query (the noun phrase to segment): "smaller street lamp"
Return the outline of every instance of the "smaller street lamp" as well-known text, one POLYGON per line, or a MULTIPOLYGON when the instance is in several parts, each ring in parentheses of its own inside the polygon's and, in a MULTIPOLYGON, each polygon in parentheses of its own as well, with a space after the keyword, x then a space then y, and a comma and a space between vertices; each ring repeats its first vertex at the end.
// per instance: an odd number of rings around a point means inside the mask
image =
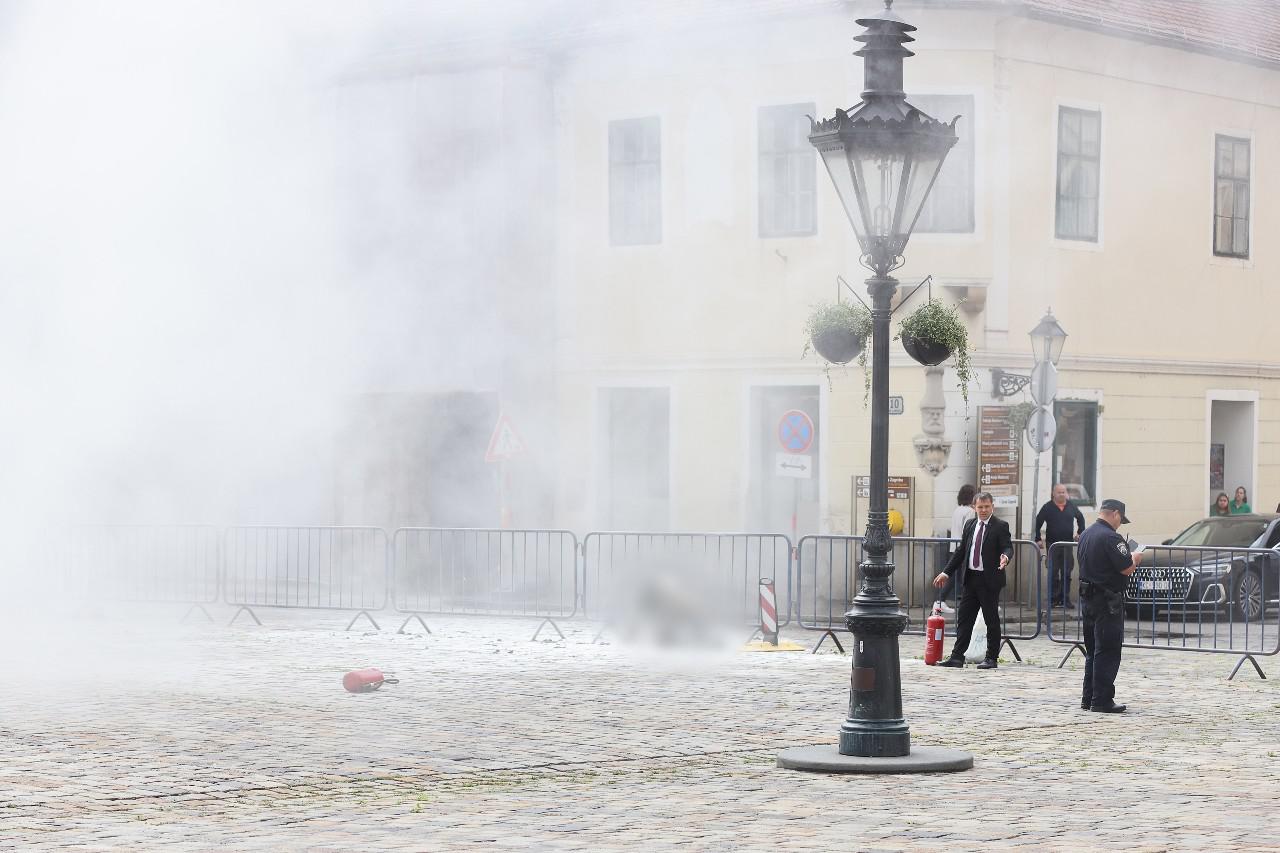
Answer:
MULTIPOLYGON (((992 397, 998 400, 1016 394, 1032 382, 1036 367, 1045 363, 1057 366, 1068 335, 1054 317, 1051 307, 1029 334, 1032 346, 1033 364, 1033 375, 1012 373, 997 367, 992 369, 992 397)), ((1044 401, 1036 401, 1043 406, 1044 401)))
POLYGON ((1033 355, 1036 364, 1047 361, 1056 366, 1059 361, 1067 335, 1052 313, 1050 308, 1047 313, 1030 333, 1033 355))

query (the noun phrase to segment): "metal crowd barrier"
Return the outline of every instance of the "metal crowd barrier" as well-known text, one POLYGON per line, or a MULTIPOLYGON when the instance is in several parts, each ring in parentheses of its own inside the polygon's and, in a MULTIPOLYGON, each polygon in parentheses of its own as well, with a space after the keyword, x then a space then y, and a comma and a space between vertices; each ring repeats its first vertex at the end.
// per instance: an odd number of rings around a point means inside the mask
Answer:
POLYGON ((216 527, 204 525, 81 525, 71 527, 58 547, 56 572, 57 593, 63 600, 98 601, 126 603, 170 603, 191 605, 182 620, 198 609, 211 619, 204 605, 216 603, 219 592, 219 532, 216 527))
POLYGON ((384 530, 371 527, 238 526, 226 529, 223 547, 224 564, 223 589, 225 603, 238 607, 231 623, 244 611, 261 624, 253 608, 289 608, 357 611, 347 627, 348 631, 362 615, 378 628, 370 612, 385 608, 388 598, 388 539, 384 530))
MULTIPOLYGON (((1262 678, 1266 678, 1256 658, 1280 654, 1280 552, 1274 549, 1229 547, 1147 546, 1141 563, 1127 582, 1125 594, 1125 647, 1241 655, 1228 679, 1233 679, 1247 659, 1262 678)), ((1047 610, 1048 637, 1054 642, 1071 645, 1058 667, 1062 668, 1076 649, 1085 654, 1082 607, 1077 596, 1074 609, 1047 610)), ((1075 542, 1054 543, 1049 554, 1052 559, 1075 554, 1075 542)), ((1073 583, 1078 585, 1078 567, 1073 583)))
POLYGON ((549 623, 563 639, 563 635, 555 621, 575 616, 578 596, 577 569, 578 540, 572 532, 561 530, 509 530, 453 528, 401 528, 394 531, 392 553, 392 586, 395 611, 408 615, 398 632, 402 632, 415 617, 430 634, 424 615, 476 615, 530 617, 542 619, 533 638, 549 623))
MULTIPOLYGON (((843 651, 836 632, 845 631, 844 613, 850 608, 859 588, 858 565, 863 558, 861 536, 804 536, 799 543, 796 571, 796 616, 799 626, 824 633, 813 652, 829 637, 843 651)), ((924 635, 925 624, 939 591, 931 585, 934 577, 943 570, 958 540, 921 537, 894 537, 892 559, 896 568, 890 581, 909 619, 906 634, 924 635)), ((1014 555, 1006 569, 1006 582, 1001 599, 1002 647, 1007 644, 1017 660, 1022 660, 1013 641, 1034 639, 1040 634, 1041 606, 1041 551, 1029 540, 1013 540, 1014 555)), ((951 601, 957 606, 964 588, 957 582, 951 601)))
POLYGON ((791 540, 783 534, 717 533, 590 532, 583 539, 582 614, 609 623, 642 610, 659 613, 672 622, 687 625, 701 618, 709 622, 719 618, 731 624, 760 627, 759 587, 761 580, 773 579, 779 626, 789 624, 792 611, 791 540))

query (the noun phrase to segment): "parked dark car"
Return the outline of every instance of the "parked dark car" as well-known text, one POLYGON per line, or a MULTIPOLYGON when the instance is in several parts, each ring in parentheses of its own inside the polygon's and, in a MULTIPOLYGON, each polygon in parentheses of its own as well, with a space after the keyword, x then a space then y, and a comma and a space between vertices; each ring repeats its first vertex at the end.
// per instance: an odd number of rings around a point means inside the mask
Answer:
POLYGON ((1228 608, 1238 618, 1252 622, 1263 619, 1266 607, 1276 603, 1280 594, 1280 516, 1273 514, 1251 514, 1208 518, 1194 523, 1172 539, 1149 550, 1142 563, 1130 578, 1126 592, 1126 604, 1141 615, 1160 609, 1199 610, 1214 612, 1219 608, 1228 608), (1270 549, 1269 553, 1248 554, 1238 550, 1247 548, 1270 549))

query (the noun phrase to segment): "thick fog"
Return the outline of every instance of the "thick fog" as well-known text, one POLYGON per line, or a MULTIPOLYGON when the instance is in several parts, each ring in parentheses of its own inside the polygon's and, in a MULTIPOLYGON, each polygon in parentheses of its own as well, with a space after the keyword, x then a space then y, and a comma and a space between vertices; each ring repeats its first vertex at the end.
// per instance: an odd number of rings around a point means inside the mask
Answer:
MULTIPOLYGON (((79 600, 91 610, 112 611, 91 593, 121 562, 131 584, 165 561, 172 544, 114 544, 116 559, 97 545, 93 525, 249 524, 497 526, 496 473, 479 459, 525 342, 498 336, 500 312, 524 307, 498 289, 505 222, 520 214, 500 191, 505 176, 530 164, 490 168, 485 148, 465 139, 466 112, 490 108, 479 91, 453 88, 448 74, 430 87, 385 69, 423 39, 465 44, 476 21, 471 4, 304 2, 19 2, 0 5, 0 276, 0 588, 6 613, 5 658, 92 666, 82 629, 67 619, 56 636, 28 633, 26 620, 46 617, 42 605, 79 600), (453 469, 442 463, 436 504, 425 500, 423 462, 465 456, 474 461, 453 469), (467 447, 457 454, 443 437, 467 447)), ((217 554, 210 551, 202 573, 216 575, 217 554)), ((488 21, 486 30, 501 44, 503 28, 488 21)))
POLYGON ((447 218, 457 186, 437 184, 424 213, 411 211, 415 172, 430 128, 388 107, 378 114, 352 94, 359 65, 394 45, 389 33, 412 9, 333 3, 86 3, 9 4, 0 23, 0 186, 6 239, 0 245, 0 355, 7 414, 0 422, 4 477, 0 492, 0 516, 23 527, 84 521, 334 523, 385 523, 377 511, 344 513, 334 505, 335 453, 359 444, 351 395, 442 387, 496 387, 487 357, 485 306, 456 300, 469 233, 448 234, 454 253, 433 252, 432 227, 447 218), (346 158, 356 146, 376 156, 377 174, 359 174, 374 158, 346 158))

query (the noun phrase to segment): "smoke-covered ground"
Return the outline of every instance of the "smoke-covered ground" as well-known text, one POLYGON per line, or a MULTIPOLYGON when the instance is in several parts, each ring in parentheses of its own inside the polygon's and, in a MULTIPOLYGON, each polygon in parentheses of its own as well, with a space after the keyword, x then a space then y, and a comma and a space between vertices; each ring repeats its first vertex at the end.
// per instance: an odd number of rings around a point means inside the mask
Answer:
MULTIPOLYGON (((1078 709, 1080 658, 1057 670, 1064 647, 1041 640, 1019 644, 1026 664, 1005 661, 995 672, 925 668, 904 638, 904 705, 915 745, 946 745, 974 752, 973 771, 935 776, 843 777, 780 771, 773 764, 780 749, 833 742, 846 711, 849 658, 835 654, 655 653, 605 638, 591 642, 598 626, 566 620, 563 641, 547 631, 530 643, 534 621, 431 619, 432 635, 340 630, 346 618, 271 614, 267 629, 189 624, 182 640, 198 651, 202 665, 187 672, 104 672, 100 678, 67 683, 55 672, 31 666, 0 695, 0 848, 20 850, 86 849, 323 851, 504 849, 533 850, 1131 849, 1273 849, 1280 841, 1271 815, 1280 804, 1272 744, 1278 741, 1276 682, 1247 673, 1228 683, 1229 656, 1126 651, 1116 697, 1131 704, 1125 716, 1089 714, 1078 709), (348 694, 340 685, 342 671, 378 665, 401 680, 372 694, 348 694)), ((121 626, 121 638, 142 638, 147 630, 121 626)), ((791 638, 811 645, 816 635, 795 632, 791 638)), ((104 658, 122 648, 107 641, 104 658)))

